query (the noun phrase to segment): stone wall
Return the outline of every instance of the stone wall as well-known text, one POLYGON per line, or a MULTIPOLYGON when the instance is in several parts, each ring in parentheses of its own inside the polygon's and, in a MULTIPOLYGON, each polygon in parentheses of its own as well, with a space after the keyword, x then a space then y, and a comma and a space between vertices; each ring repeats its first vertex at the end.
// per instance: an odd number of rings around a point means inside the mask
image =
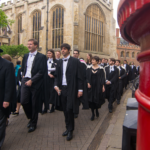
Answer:
MULTIPOLYGON (((93 53, 93 55, 97 55, 101 57, 105 57, 107 58, 111 57, 118 58, 116 51, 116 46, 115 25, 115 21, 113 17, 113 7, 112 9, 113 4, 113 0, 78 0, 50 0, 48 8, 49 8, 48 15, 49 15, 48 26, 48 48, 52 48, 52 13, 54 8, 55 10, 55 7, 60 6, 65 9, 64 10, 64 43, 67 43, 71 45, 72 49, 77 48, 81 51, 81 56, 85 58, 86 58, 86 54, 89 53, 88 51, 85 51, 84 47, 85 27, 85 13, 89 5, 96 4, 99 6, 103 13, 105 17, 104 34, 104 39, 103 52, 90 52, 91 53, 93 53)), ((47 0, 19 0, 21 1, 14 0, 14 1, 13 5, 10 1, 2 8, 5 12, 9 19, 11 19, 15 20, 15 22, 11 27, 12 32, 10 36, 11 39, 10 44, 17 44, 18 34, 17 32, 18 28, 17 20, 19 15, 22 14, 22 31, 20 35, 20 43, 26 45, 27 45, 27 43, 28 39, 32 38, 32 15, 34 11, 39 10, 41 13, 41 18, 40 39, 39 46, 42 53, 46 54, 46 32, 47 10, 47 0)))

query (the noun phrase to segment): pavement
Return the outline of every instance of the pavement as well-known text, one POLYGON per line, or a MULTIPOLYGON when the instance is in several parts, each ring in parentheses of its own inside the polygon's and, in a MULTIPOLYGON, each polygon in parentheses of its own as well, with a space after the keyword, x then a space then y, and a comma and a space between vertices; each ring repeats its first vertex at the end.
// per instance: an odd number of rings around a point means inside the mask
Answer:
POLYGON ((65 131, 65 127, 64 118, 63 112, 57 111, 51 114, 49 113, 43 115, 39 114, 39 118, 36 131, 29 133, 27 127, 28 120, 26 117, 22 108, 21 107, 19 116, 10 116, 9 120, 9 124, 6 130, 6 135, 2 150, 121 150, 122 140, 122 126, 125 115, 127 99, 131 96, 131 91, 127 90, 122 97, 121 104, 117 105, 115 101, 114 106, 114 111, 110 114, 108 111, 108 104, 107 100, 99 111, 100 116, 93 121, 90 120, 91 116, 91 110, 83 110, 81 105, 80 110, 79 117, 75 121, 75 129, 73 134, 74 138, 70 141, 66 141, 66 137, 62 137, 62 133, 65 131))

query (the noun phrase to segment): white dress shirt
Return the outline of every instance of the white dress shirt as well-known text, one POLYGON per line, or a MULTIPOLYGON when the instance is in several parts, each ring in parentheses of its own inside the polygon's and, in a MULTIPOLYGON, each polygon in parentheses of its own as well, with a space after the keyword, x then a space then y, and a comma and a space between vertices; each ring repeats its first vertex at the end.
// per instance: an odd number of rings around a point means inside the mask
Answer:
POLYGON ((34 59, 37 53, 37 49, 36 51, 32 53, 30 52, 28 57, 27 64, 27 68, 26 72, 25 77, 30 78, 32 77, 31 72, 34 59))
POLYGON ((70 55, 66 58, 61 59, 63 60, 63 72, 62 81, 62 85, 67 85, 66 76, 66 71, 69 58, 70 58, 70 55), (66 59, 67 61, 65 61, 66 59))
POLYGON ((114 66, 110 66, 110 74, 113 70, 114 72, 114 66))

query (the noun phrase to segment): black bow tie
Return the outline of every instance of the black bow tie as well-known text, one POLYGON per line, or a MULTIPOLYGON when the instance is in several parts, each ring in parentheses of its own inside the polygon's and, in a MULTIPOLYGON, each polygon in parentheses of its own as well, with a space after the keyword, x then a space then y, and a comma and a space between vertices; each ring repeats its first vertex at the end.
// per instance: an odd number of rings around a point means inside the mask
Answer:
POLYGON ((63 59, 63 61, 68 61, 68 59, 63 59))
POLYGON ((51 61, 48 62, 51 63, 51 61))

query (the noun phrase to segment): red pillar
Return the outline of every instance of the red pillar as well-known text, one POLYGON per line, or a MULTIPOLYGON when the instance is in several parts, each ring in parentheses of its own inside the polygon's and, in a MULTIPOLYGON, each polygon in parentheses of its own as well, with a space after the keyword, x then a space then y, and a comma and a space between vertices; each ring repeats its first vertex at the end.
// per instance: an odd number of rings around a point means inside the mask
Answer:
POLYGON ((138 114, 138 119, 137 140, 137 150, 150 150, 150 0, 120 0, 120 2, 118 8, 118 23, 120 27, 121 34, 124 39, 134 44, 140 45, 141 47, 141 52, 137 57, 137 59, 140 63, 140 83, 139 88, 136 92, 135 94, 136 98, 139 103, 138 114))

